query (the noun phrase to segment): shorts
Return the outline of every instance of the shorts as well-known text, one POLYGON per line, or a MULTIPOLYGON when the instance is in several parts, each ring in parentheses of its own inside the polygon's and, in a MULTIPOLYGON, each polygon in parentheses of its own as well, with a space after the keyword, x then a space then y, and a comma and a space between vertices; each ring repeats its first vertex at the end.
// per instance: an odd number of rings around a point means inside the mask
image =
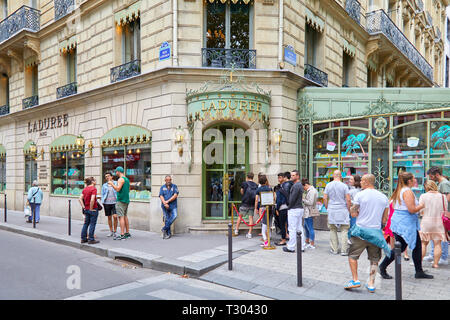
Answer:
POLYGON ((358 237, 351 237, 350 242, 351 240, 351 244, 350 244, 348 256, 354 260, 358 260, 360 256, 365 249, 367 249, 368 256, 368 260, 372 262, 378 263, 380 261, 381 257, 381 248, 380 248, 373 244, 369 242, 358 237))
POLYGON ((254 208, 249 207, 245 207, 241 206, 239 209, 239 212, 242 217, 243 218, 247 219, 249 216, 253 217, 254 213, 254 208))
POLYGON ((105 212, 105 216, 109 216, 117 214, 116 213, 116 205, 114 204, 103 204, 105 212))
POLYGON ((118 202, 116 204, 116 213, 118 217, 122 217, 127 216, 128 205, 129 205, 128 203, 118 202))

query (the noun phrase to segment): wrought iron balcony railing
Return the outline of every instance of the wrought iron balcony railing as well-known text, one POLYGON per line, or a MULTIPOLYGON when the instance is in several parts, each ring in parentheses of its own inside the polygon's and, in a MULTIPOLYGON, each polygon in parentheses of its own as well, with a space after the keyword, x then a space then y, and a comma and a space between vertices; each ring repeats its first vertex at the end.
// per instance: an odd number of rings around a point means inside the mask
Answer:
POLYGON ((367 30, 370 35, 382 34, 402 52, 430 81, 433 81, 433 69, 427 61, 407 38, 403 33, 388 16, 382 9, 374 11, 367 14, 367 30))
POLYGON ((111 67, 110 76, 111 83, 112 83, 129 78, 133 76, 139 75, 141 72, 141 61, 139 60, 134 60, 119 66, 112 68, 111 67))
POLYGON ((10 113, 9 105, 2 105, 4 106, 0 106, 0 116, 5 115, 10 113))
POLYGON ((345 10, 346 10, 350 17, 354 20, 359 24, 360 24, 361 18, 361 4, 356 0, 346 0, 345 10))
POLYGON ((304 77, 308 79, 318 83, 325 87, 329 86, 328 85, 328 74, 317 68, 311 65, 307 64, 305 64, 304 69, 304 77))
POLYGON ((229 68, 233 67, 237 68, 256 69, 256 50, 240 49, 209 48, 202 48, 202 67, 229 68))
POLYGON ((57 99, 63 98, 77 93, 77 82, 74 82, 61 87, 58 87, 57 90, 57 99))
POLYGON ((54 1, 55 21, 61 18, 70 13, 74 10, 75 2, 75 0, 54 0, 54 1))
POLYGON ((13 13, 6 18, 0 22, 0 43, 7 40, 13 36, 17 33, 24 30, 34 32, 38 32, 40 29, 40 11, 30 7, 26 6, 22 6, 13 13))
POLYGON ((22 105, 24 110, 35 106, 39 104, 39 100, 37 95, 33 96, 26 98, 22 100, 22 105))
POLYGON ((419 12, 423 12, 424 10, 424 4, 422 0, 416 0, 416 4, 419 10, 417 11, 419 12))

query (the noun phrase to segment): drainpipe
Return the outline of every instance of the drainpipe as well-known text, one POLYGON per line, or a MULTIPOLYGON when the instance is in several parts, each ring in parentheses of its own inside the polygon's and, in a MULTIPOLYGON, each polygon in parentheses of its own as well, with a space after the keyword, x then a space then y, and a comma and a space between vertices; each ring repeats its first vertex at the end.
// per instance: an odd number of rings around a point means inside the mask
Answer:
POLYGON ((283 60, 283 36, 284 32, 283 21, 284 12, 283 14, 284 2, 283 0, 279 0, 279 39, 278 58, 278 68, 280 68, 280 64, 283 60))
POLYGON ((178 45, 177 41, 178 33, 178 6, 178 0, 173 0, 173 51, 172 55, 173 66, 178 66, 178 45))

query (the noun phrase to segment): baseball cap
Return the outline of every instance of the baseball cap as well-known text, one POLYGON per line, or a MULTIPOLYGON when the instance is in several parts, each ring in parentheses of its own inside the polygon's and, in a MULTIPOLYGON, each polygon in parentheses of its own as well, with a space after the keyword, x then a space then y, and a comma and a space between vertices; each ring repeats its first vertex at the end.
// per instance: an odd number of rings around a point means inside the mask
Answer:
POLYGON ((124 171, 123 167, 119 166, 115 169, 116 173, 118 171, 122 173, 124 173, 124 171))

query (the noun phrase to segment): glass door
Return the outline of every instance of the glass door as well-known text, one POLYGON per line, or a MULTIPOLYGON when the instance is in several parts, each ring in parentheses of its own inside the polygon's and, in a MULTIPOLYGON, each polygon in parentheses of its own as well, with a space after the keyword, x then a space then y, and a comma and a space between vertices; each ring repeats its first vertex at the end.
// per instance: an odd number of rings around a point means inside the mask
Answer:
POLYGON ((240 186, 245 180, 245 175, 248 169, 248 139, 245 137, 245 143, 236 138, 228 138, 237 128, 230 125, 222 125, 210 129, 216 131, 212 134, 213 138, 207 137, 203 143, 203 218, 210 220, 223 220, 231 217, 231 207, 233 203, 238 205, 241 200, 240 186))

